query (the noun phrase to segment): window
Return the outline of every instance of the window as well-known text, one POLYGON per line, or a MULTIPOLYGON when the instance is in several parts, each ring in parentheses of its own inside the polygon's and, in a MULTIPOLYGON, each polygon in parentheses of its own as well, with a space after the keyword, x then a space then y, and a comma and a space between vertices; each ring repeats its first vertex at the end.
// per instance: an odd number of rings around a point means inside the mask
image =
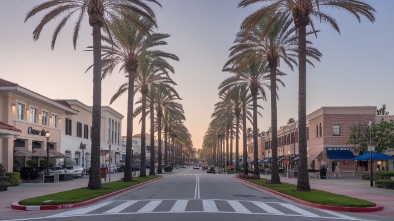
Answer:
POLYGON ((57 115, 53 114, 52 115, 52 127, 57 128, 57 115))
POLYGON ((333 127, 333 136, 340 136, 340 125, 338 124, 334 124, 333 127))
POLYGON ((42 125, 43 125, 47 126, 48 124, 48 112, 46 111, 42 111, 42 125))
POLYGON ((320 137, 322 137, 322 124, 320 122, 320 137))
POLYGON ((317 124, 316 127, 316 137, 320 136, 319 135, 319 134, 318 131, 319 133, 319 128, 317 124))
POLYGON ((68 118, 66 118, 65 133, 66 135, 70 135, 71 137, 72 133, 72 120, 68 118))
POLYGON ((25 104, 19 103, 17 103, 17 119, 20 120, 25 120, 25 112, 26 114, 25 104))
POLYGON ((84 124, 84 137, 85 139, 89 139, 89 126, 86 124, 84 124))
POLYGON ((33 107, 30 107, 30 122, 33 123, 37 124, 38 113, 38 109, 33 107))
POLYGON ((78 122, 77 123, 77 137, 82 137, 82 123, 78 122))

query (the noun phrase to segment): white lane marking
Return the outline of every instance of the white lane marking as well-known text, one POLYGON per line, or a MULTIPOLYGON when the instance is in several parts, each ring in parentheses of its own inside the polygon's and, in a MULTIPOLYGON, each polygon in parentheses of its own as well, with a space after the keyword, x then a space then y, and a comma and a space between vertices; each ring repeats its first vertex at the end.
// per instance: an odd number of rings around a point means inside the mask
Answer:
POLYGON ((270 206, 265 203, 261 202, 254 202, 252 203, 269 213, 276 214, 282 214, 280 215, 284 214, 284 213, 270 206))
POLYGON ((232 207, 235 211, 235 212, 240 213, 251 213, 247 208, 242 205, 239 201, 238 201, 231 200, 227 201, 232 207))
POLYGON ((152 201, 147 204, 139 210, 138 209, 137 213, 146 213, 151 212, 163 201, 161 200, 156 200, 152 201))
POLYGON ((199 176, 196 176, 196 183, 195 190, 194 199, 200 199, 200 189, 199 180, 199 176))
POLYGON ((353 217, 348 216, 343 214, 332 211, 320 209, 315 209, 325 213, 338 217, 343 219, 354 220, 360 220, 360 219, 353 217))
POLYGON ((188 202, 188 200, 177 200, 176 202, 171 209, 170 212, 184 212, 186 209, 188 202))
POLYGON ((105 206, 108 205, 114 201, 110 201, 108 202, 104 202, 93 206, 77 209, 62 213, 56 214, 50 217, 68 216, 70 216, 84 214, 88 213, 95 210, 105 206))
POLYGON ((106 214, 113 214, 118 213, 130 206, 134 204, 139 201, 131 200, 133 201, 127 201, 109 210, 103 213, 106 214))
POLYGON ((315 214, 300 208, 290 204, 286 203, 280 203, 278 204, 284 207, 294 211, 302 215, 310 217, 319 217, 319 216, 315 214))
POLYGON ((205 200, 201 201, 203 202, 203 211, 206 212, 219 212, 219 211, 214 201, 215 200, 205 200))

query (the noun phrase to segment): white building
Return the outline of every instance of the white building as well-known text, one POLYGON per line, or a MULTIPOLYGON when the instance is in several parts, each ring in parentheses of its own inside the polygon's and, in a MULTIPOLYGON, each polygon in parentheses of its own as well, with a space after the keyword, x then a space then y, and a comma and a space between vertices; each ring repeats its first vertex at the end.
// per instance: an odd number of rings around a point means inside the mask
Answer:
POLYGON ((125 150, 122 146, 121 137, 121 132, 122 124, 121 122, 124 116, 110 107, 108 106, 102 106, 101 111, 102 118, 101 119, 101 139, 100 152, 101 158, 100 163, 103 164, 103 163, 107 164, 111 163, 117 165, 120 163, 123 151, 125 154, 125 150))

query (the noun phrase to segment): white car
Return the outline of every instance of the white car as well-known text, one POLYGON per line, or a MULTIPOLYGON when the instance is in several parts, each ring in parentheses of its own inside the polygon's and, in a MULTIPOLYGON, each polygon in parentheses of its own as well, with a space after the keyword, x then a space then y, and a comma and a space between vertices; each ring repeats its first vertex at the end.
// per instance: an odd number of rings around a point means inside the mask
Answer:
POLYGON ((118 167, 115 165, 111 165, 110 169, 108 170, 112 173, 116 173, 118 171, 118 167))
POLYGON ((196 165, 193 165, 193 169, 199 169, 199 165, 198 164, 194 164, 196 165))
POLYGON ((84 176, 85 172, 84 168, 81 166, 75 165, 73 166, 66 166, 66 173, 69 174, 73 174, 73 177, 80 177, 84 176))

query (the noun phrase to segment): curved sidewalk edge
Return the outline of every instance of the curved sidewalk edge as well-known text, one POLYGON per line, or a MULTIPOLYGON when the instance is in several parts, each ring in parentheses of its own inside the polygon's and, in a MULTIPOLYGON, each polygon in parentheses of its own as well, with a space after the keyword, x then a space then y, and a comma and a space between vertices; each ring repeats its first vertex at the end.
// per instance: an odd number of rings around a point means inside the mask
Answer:
POLYGON ((160 177, 147 181, 128 187, 108 194, 82 202, 70 204, 52 205, 39 205, 35 206, 19 205, 17 201, 11 204, 11 209, 18 210, 32 211, 33 210, 55 210, 60 209, 73 208, 85 206, 96 202, 110 197, 123 192, 130 190, 134 188, 139 187, 148 183, 154 182, 159 180, 163 178, 161 175, 160 177))
POLYGON ((247 181, 239 178, 234 177, 234 179, 247 185, 249 185, 270 192, 274 194, 279 195, 284 198, 289 199, 298 203, 312 207, 334 211, 345 212, 375 212, 383 210, 384 207, 380 205, 377 205, 373 207, 347 207, 333 206, 318 204, 313 203, 301 200, 273 190, 247 181))

